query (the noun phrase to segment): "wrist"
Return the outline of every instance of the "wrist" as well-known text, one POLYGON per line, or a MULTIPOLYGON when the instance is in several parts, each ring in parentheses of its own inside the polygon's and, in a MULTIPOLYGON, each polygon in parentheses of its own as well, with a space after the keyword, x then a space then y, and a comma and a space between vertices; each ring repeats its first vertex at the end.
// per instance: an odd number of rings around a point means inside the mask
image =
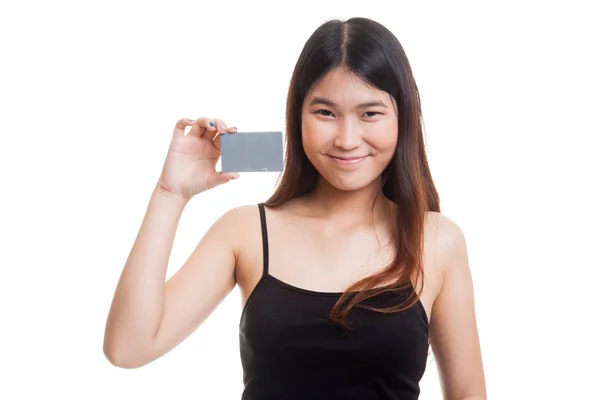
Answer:
POLYGON ((154 190, 154 194, 169 201, 172 201, 180 205, 184 206, 188 203, 191 198, 190 197, 186 197, 182 195, 169 190, 157 184, 154 190))

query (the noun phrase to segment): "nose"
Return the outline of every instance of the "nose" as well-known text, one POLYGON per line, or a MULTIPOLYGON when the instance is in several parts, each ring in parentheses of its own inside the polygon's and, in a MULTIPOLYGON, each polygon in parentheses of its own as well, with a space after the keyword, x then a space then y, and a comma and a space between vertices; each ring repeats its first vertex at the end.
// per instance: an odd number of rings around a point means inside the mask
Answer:
POLYGON ((361 130, 357 123, 347 120, 345 120, 340 126, 334 140, 333 144, 338 147, 344 150, 351 150, 359 147, 362 141, 361 130))

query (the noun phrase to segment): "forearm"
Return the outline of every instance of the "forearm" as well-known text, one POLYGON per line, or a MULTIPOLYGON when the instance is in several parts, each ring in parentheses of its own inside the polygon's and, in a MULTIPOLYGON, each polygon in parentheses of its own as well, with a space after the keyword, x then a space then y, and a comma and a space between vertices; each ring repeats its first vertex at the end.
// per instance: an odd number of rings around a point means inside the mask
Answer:
POLYGON ((109 359, 120 358, 129 358, 131 354, 138 354, 150 345, 159 327, 164 305, 164 291, 167 268, 175 236, 180 219, 187 202, 181 198, 156 188, 152 194, 141 226, 123 270, 112 303, 106 327, 104 351, 109 359))

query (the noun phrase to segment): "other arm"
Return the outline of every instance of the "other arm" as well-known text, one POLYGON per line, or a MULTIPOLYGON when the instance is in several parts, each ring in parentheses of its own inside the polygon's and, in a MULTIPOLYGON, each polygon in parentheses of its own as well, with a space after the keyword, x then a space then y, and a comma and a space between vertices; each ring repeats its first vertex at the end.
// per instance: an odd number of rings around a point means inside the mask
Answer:
POLYGON ((443 275, 442 287, 438 296, 433 305, 430 332, 432 349, 437 362, 440 380, 445 400, 487 400, 485 379, 475 312, 473 284, 468 258, 465 238, 459 227, 447 217, 441 216, 440 220, 438 249, 443 275))

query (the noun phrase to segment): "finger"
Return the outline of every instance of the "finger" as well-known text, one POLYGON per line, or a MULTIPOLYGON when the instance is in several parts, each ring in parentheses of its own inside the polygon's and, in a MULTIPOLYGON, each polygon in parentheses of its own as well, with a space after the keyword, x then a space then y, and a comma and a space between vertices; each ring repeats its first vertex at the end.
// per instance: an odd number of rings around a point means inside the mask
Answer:
POLYGON ((200 137, 207 132, 216 132, 216 125, 212 118, 204 117, 196 119, 194 124, 188 135, 194 135, 200 137))
POLYGON ((229 132, 228 131, 228 128, 226 122, 221 119, 217 118, 213 118, 213 120, 216 126, 217 130, 220 134, 229 132))
POLYGON ((220 182, 225 183, 231 180, 239 178, 239 173, 235 172, 229 173, 219 172, 218 174, 218 178, 220 182))
MULTIPOLYGON (((216 148, 220 151, 220 138, 221 134, 217 133, 213 139, 212 139, 214 144, 216 148)), ((232 134, 237 133, 237 129, 236 127, 232 127, 227 129, 227 133, 232 134)))
POLYGON ((175 127, 174 132, 177 135, 184 135, 185 133, 185 129, 195 124, 195 120, 187 118, 183 118, 178 121, 177 122, 175 127))
MULTIPOLYGON (((221 135, 218 131, 217 134, 212 139, 213 143, 214 142, 218 149, 221 149, 221 141, 220 137, 221 135)), ((230 127, 232 128, 227 128, 227 132, 226 132, 222 134, 229 133, 237 133, 237 128, 235 127, 230 127)))
POLYGON ((239 178, 239 174, 234 172, 231 173, 217 172, 207 177, 206 186, 209 189, 213 188, 220 185, 227 183, 231 180, 239 178))
POLYGON ((238 128, 234 127, 227 127, 226 123, 223 121, 219 119, 214 119, 214 120, 217 125, 217 131, 216 135, 212 138, 215 148, 219 150, 220 152, 220 138, 221 134, 236 133, 238 128))
POLYGON ((216 149, 220 151, 221 147, 220 138, 221 134, 217 133, 212 139, 213 143, 213 145, 216 149))

